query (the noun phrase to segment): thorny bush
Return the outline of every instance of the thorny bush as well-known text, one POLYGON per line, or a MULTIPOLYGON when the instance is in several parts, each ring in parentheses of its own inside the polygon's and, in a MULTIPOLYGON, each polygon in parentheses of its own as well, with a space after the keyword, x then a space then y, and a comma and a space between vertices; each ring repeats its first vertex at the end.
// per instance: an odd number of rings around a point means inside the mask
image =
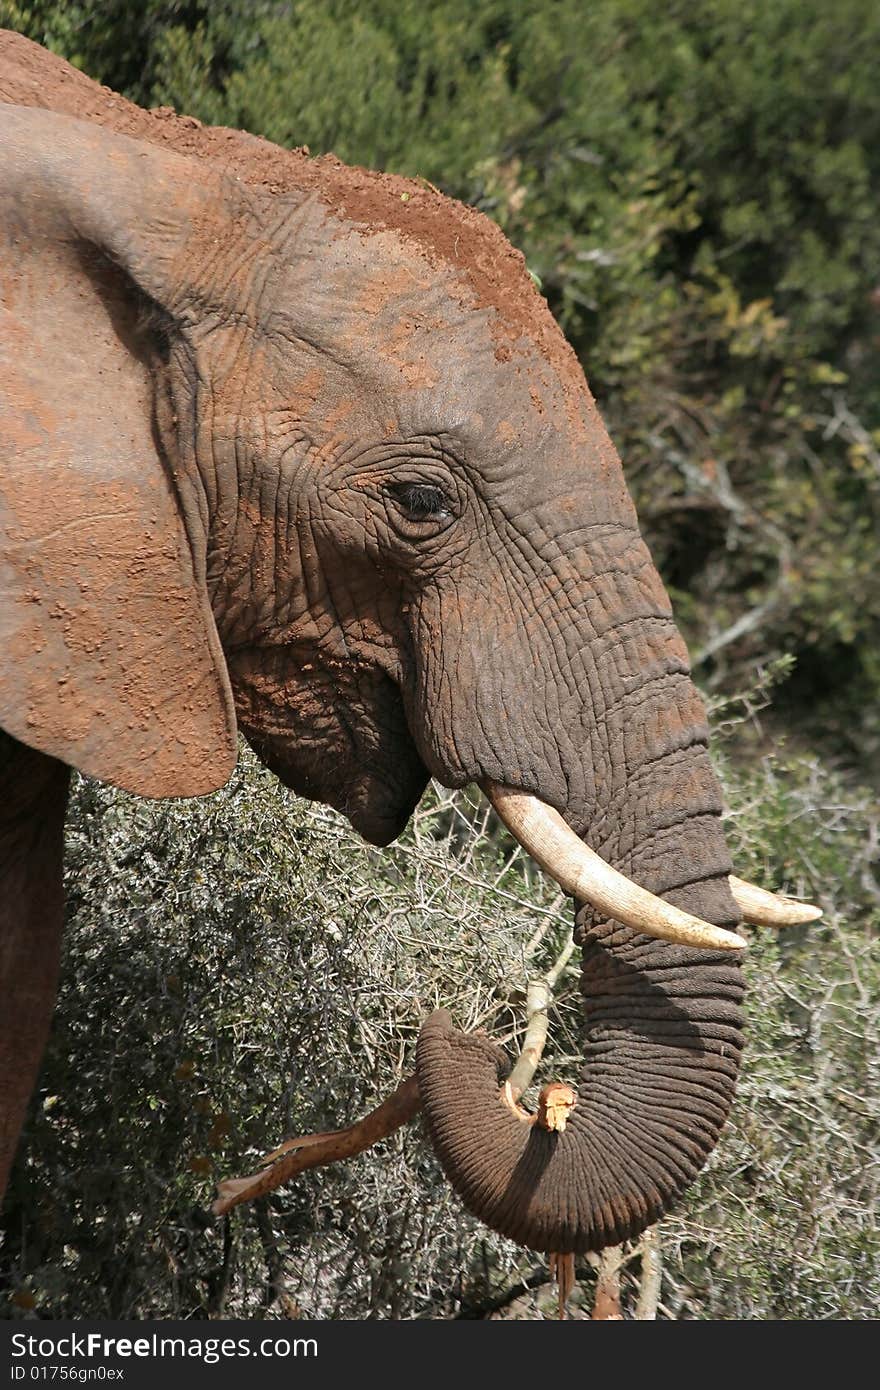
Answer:
MULTIPOLYGON (((515 1047, 528 977, 552 967, 570 936, 570 911, 470 794, 432 791, 402 839, 387 852, 367 849, 333 812, 295 800, 245 754, 229 787, 214 796, 189 803, 150 803, 80 780, 69 819, 69 920, 62 992, 53 1037, 12 1184, 2 1256, 13 1317, 33 1309, 44 1317, 377 1317, 524 1316, 552 1302, 543 1264, 472 1221, 449 1190, 417 1123, 351 1162, 301 1176, 294 1184, 221 1223, 207 1217, 216 1178, 245 1173, 284 1136, 346 1124, 376 1104, 409 1071, 420 1021, 441 1002, 463 1027, 484 1027, 515 1047)), ((664 1259, 661 1317, 871 1317, 880 1296, 876 1205, 880 890, 870 868, 880 832, 880 806, 813 761, 765 759, 744 776, 727 769, 730 834, 740 872, 821 898, 825 922, 780 936, 755 931, 748 959, 750 1040, 734 1116, 704 1175, 679 1209, 661 1225, 664 1259)), ((543 1077, 570 1075, 579 1054, 575 956, 559 981, 543 1077)), ((632 1308, 638 1256, 624 1268, 624 1300, 632 1308)), ((593 1272, 584 1265, 575 1312, 587 1305, 593 1272)))

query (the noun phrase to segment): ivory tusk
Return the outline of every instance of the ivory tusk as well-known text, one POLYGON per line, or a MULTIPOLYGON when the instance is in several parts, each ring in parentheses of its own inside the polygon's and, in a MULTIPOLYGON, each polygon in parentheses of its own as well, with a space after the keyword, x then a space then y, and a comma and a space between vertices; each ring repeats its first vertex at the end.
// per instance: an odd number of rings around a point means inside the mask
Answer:
POLYGON ((637 885, 611 866, 579 839, 556 810, 533 795, 486 781, 483 789, 502 821, 537 863, 556 880, 565 892, 590 904, 614 920, 645 934, 692 947, 743 951, 747 943, 735 933, 706 922, 679 909, 637 885))
POLYGON ((771 892, 731 875, 729 879, 731 891, 742 913, 744 921, 753 925, 783 927, 812 922, 822 917, 822 910, 814 905, 771 892))

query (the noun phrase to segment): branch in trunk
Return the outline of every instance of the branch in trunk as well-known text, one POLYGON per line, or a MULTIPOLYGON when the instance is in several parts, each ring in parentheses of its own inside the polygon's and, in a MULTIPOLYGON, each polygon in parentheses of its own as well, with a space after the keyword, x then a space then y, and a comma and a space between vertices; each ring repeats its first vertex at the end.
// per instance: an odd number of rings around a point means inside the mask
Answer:
POLYGON ((653 1226, 644 1232, 640 1243, 641 1263, 640 1284, 635 1313, 636 1320, 656 1320, 662 1282, 662 1264, 661 1249, 658 1226, 653 1226))
MULTIPOLYGON (((267 1194, 302 1172, 355 1156, 387 1137, 418 1114, 421 1106, 416 1075, 412 1074, 401 1083, 393 1094, 361 1120, 347 1128, 288 1139, 266 1156, 260 1171, 247 1177, 228 1179, 218 1184, 218 1195, 211 1209, 214 1216, 224 1215, 235 1206, 267 1194)), ((520 1109, 515 1103, 531 1083, 546 1041, 548 1024, 547 1011, 552 1001, 552 988, 575 948, 570 939, 546 976, 530 982, 527 992, 527 1030, 520 1056, 505 1086, 505 1100, 528 1124, 537 1120, 548 1129, 564 1130, 567 1113, 573 1103, 574 1093, 559 1083, 552 1083, 542 1091, 538 1114, 532 1115, 520 1109)))
POLYGON ((604 1250, 599 1257, 597 1263, 597 1282, 591 1320, 623 1320, 620 1293, 620 1275, 623 1258, 622 1246, 614 1246, 604 1250))
POLYGON ((301 1172, 355 1156, 387 1136, 414 1117, 420 1109, 419 1091, 415 1076, 410 1076, 401 1083, 392 1095, 360 1121, 345 1129, 295 1138, 286 1141, 265 1158, 266 1166, 256 1173, 244 1178, 228 1179, 218 1184, 218 1196, 211 1209, 214 1215, 223 1215, 237 1205, 273 1191, 301 1172))

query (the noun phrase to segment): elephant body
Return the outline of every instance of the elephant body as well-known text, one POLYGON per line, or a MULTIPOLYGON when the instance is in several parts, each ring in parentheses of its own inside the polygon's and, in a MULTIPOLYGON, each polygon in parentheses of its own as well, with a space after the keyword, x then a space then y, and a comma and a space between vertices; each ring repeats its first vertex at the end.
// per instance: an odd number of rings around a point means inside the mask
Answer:
MULTIPOLYGON (((738 924, 704 714, 663 586, 640 536, 620 464, 576 361, 515 250, 488 220, 419 182, 358 170, 164 112, 142 112, 16 34, 0 35, 0 728, 0 829, 4 970, 34 1026, 0 1037, 6 1166, 37 1069, 52 1006, 60 926, 60 818, 69 766, 149 796, 198 795, 224 784, 234 764, 237 727, 286 786, 339 808, 368 841, 385 845, 401 831, 431 775, 451 787, 492 782, 534 793, 610 863, 666 900, 723 927, 738 924)), ((478 1215, 537 1249, 593 1249, 641 1230, 678 1196, 710 1152, 731 1103, 741 1045, 739 966, 724 954, 655 942, 580 908, 587 1057, 570 1132, 538 1141, 498 1131, 475 1153, 466 1112, 470 1086, 497 1088, 496 1060, 475 1054, 470 1071, 444 1029, 433 1029, 423 1046, 429 1129, 450 1177, 478 1215)))

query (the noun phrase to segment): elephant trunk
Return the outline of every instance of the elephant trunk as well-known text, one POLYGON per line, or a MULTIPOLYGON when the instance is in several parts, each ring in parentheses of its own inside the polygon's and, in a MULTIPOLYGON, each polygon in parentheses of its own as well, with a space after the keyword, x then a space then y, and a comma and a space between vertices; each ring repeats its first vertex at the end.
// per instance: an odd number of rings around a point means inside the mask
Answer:
POLYGON ((530 1249, 559 1253, 592 1251, 635 1237, 667 1210, 694 1179, 716 1142, 732 1102, 742 1043, 739 1005, 742 995, 741 970, 727 957, 661 943, 623 928, 593 933, 584 951, 582 985, 586 1018, 585 1056, 575 1104, 563 1133, 524 1123, 498 1097, 509 1063, 485 1038, 456 1032, 446 1011, 435 1012, 422 1030, 418 1052, 419 1087, 431 1137, 448 1177, 470 1210, 489 1226, 530 1249))
MULTIPOLYGON (((732 1102, 743 1040, 741 1029, 742 970, 734 953, 673 944, 616 924, 583 906, 577 914, 576 938, 583 949, 581 986, 585 1017, 584 1058, 574 1108, 562 1133, 522 1120, 500 1098, 509 1060, 483 1036, 458 1034, 443 1011, 428 1019, 418 1043, 417 1071, 428 1128, 445 1171, 469 1209, 489 1225, 526 1247, 545 1252, 585 1252, 635 1237, 672 1205, 700 1170, 718 1138, 732 1102)), ((704 735, 695 729, 693 738, 676 739, 676 748, 649 746, 627 778, 631 794, 596 817, 589 833, 604 857, 639 884, 688 913, 721 927, 735 927, 740 915, 728 882, 730 866, 720 826, 718 791, 708 763, 704 735)))

